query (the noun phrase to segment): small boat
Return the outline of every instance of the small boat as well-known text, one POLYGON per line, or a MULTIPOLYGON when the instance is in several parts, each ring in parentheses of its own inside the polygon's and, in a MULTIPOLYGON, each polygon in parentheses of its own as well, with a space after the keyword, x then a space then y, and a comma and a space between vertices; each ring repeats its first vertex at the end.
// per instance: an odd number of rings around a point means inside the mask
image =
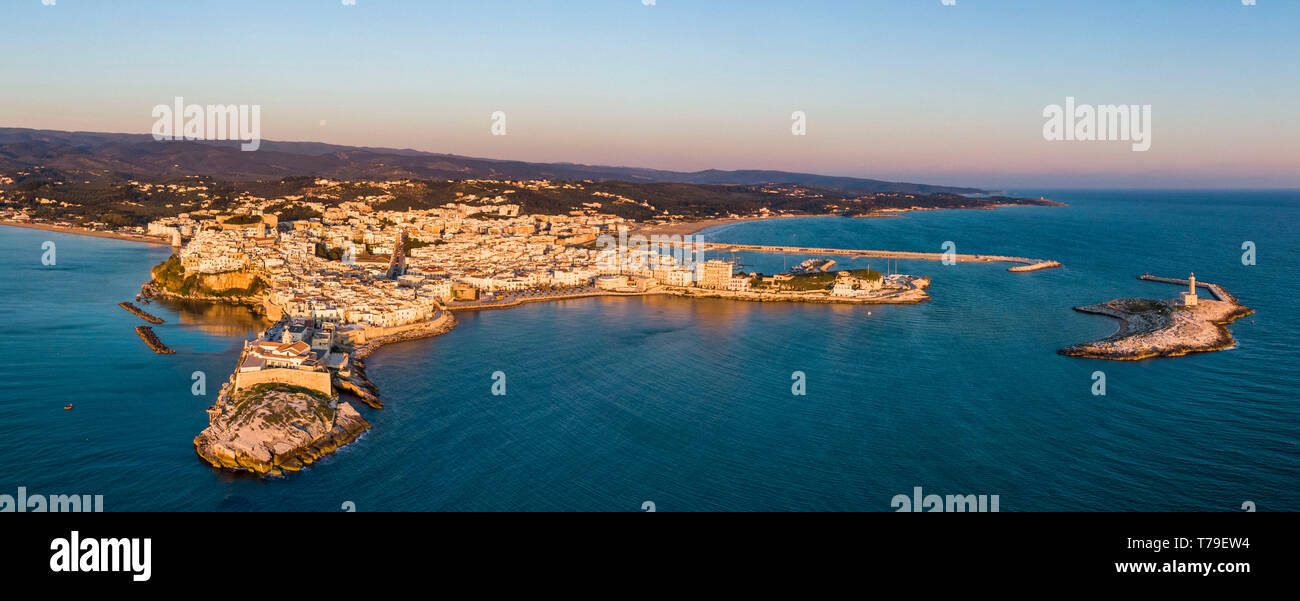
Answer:
POLYGON ((66 411, 71 410, 73 407, 74 406, 70 403, 64 407, 65 412, 66 411))

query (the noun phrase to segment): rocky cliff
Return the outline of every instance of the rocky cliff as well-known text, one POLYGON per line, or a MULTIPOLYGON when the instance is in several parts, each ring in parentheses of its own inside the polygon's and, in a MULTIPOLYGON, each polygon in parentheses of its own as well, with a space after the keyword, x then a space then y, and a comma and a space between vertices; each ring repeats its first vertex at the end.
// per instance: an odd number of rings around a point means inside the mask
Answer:
POLYGON ((177 257, 173 256, 165 262, 154 267, 151 271, 151 281, 142 287, 142 291, 149 296, 170 297, 179 299, 213 301, 258 305, 269 287, 256 270, 247 269, 218 273, 192 273, 185 271, 177 257))
POLYGON ((193 441, 201 460, 215 467, 275 475, 297 470, 355 440, 371 426, 350 404, 305 388, 280 384, 260 384, 230 393, 224 392, 208 411, 210 423, 193 441))

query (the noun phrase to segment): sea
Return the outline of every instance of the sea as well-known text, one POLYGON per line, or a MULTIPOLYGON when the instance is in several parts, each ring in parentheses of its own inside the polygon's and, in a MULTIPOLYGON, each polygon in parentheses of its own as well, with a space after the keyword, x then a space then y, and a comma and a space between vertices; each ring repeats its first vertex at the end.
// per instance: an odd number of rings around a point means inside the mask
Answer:
MULTIPOLYGON (((1054 199, 1069 206, 909 212, 893 218, 796 218, 732 223, 703 231, 704 239, 722 242, 1023 256, 1061 261, 1062 269, 1009 273, 1008 265, 836 258, 839 268, 891 269, 932 278, 931 301, 917 305, 850 306, 648 297, 579 299, 463 314, 454 330, 444 336, 386 346, 370 357, 367 370, 387 407, 379 411, 355 404, 374 427, 358 441, 296 474, 269 478, 221 472, 199 462, 192 444, 243 343, 264 326, 238 307, 155 302, 141 307, 167 320, 153 329, 177 354, 154 355, 131 329, 145 323, 115 304, 133 299, 150 268, 169 257, 168 247, 0 226, 0 314, 4 314, 4 359, 0 363, 0 494, 103 494, 105 511, 893 511, 895 495, 996 495, 1002 511, 1300 511, 1300 386, 1298 382, 1300 192, 1017 190, 1014 194, 1054 199), (1257 312, 1229 326, 1238 346, 1224 351, 1130 363, 1060 356, 1058 348, 1114 334, 1117 322, 1071 308, 1122 297, 1172 298, 1181 288, 1137 279, 1142 273, 1184 278, 1193 271, 1199 281, 1220 284, 1257 312)), ((745 272, 777 273, 811 257, 736 252, 745 272)))

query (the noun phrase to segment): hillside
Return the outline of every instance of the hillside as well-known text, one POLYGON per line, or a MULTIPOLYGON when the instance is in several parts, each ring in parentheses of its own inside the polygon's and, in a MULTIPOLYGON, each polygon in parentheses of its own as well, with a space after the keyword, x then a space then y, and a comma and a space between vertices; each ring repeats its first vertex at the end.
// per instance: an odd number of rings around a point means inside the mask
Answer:
POLYGON ((39 166, 81 177, 128 179, 203 176, 232 181, 308 176, 375 181, 406 179, 550 179, 735 185, 794 184, 831 188, 848 193, 887 192, 922 194, 966 194, 983 192, 977 189, 765 170, 680 172, 628 167, 495 160, 401 149, 353 147, 310 142, 281 142, 264 140, 257 152, 240 152, 237 142, 199 141, 154 141, 151 135, 0 128, 0 173, 39 166))

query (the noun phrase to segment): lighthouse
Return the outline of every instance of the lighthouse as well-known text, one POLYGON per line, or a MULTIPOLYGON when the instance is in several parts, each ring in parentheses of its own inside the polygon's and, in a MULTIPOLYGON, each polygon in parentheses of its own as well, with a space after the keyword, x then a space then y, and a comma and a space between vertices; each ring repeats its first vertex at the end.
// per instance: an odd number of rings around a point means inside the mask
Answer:
POLYGON ((1196 279, 1193 271, 1189 276, 1189 290, 1183 293, 1183 305, 1186 307, 1193 307, 1197 306, 1198 297, 1196 291, 1196 279))

